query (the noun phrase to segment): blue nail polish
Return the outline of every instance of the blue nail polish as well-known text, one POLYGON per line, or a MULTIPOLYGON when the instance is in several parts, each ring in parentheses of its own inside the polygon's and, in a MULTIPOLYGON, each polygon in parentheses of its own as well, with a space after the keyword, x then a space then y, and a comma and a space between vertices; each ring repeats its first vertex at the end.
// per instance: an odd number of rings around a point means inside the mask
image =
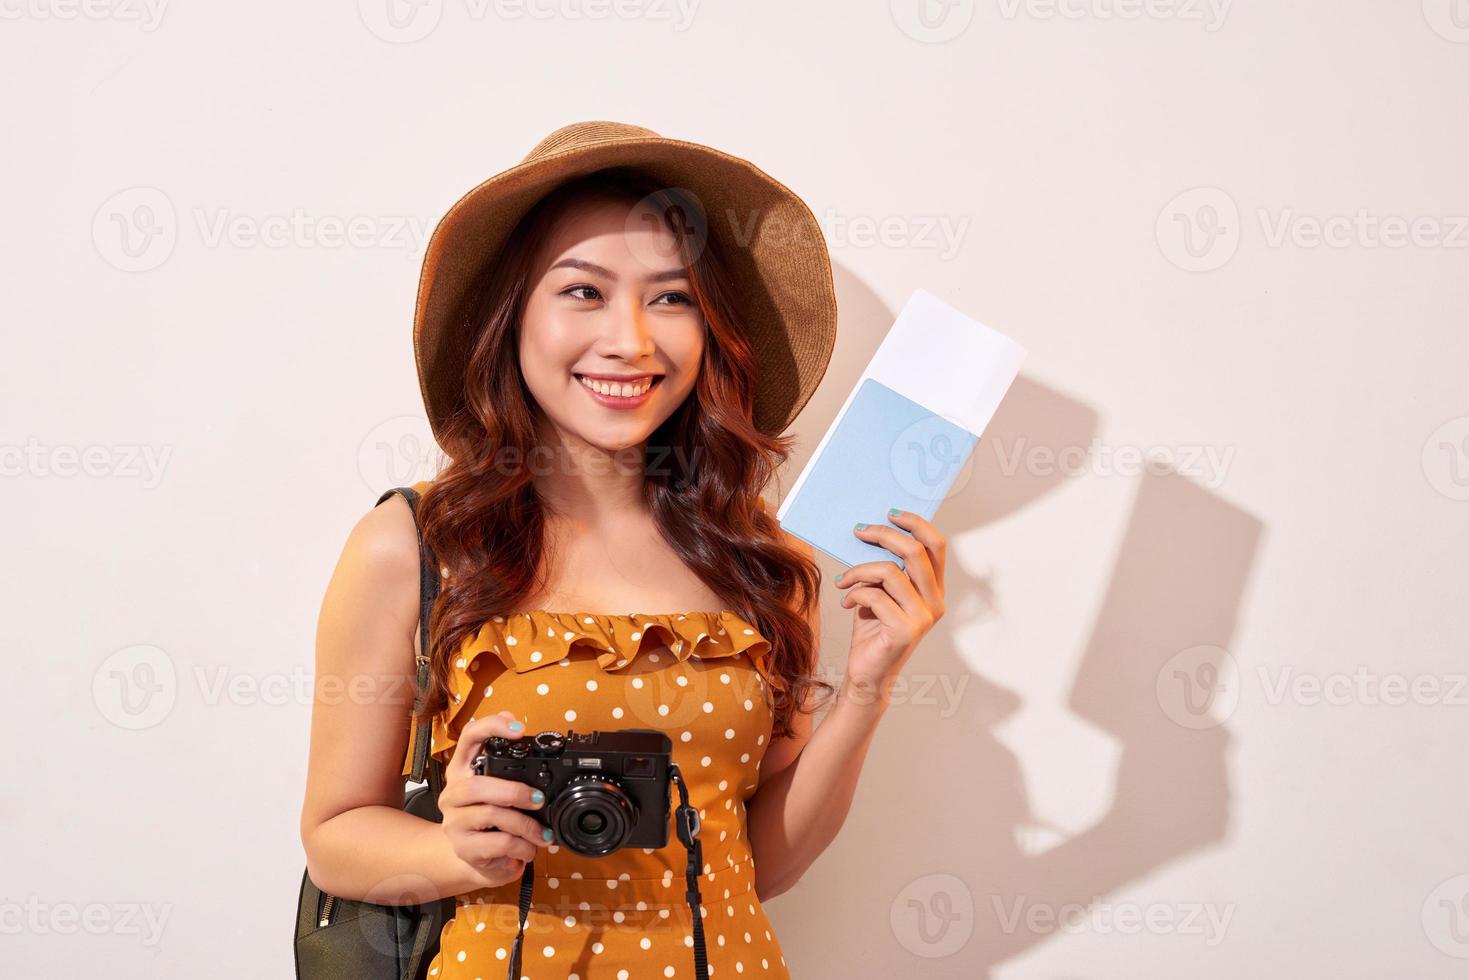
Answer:
POLYGON ((545 795, 541 790, 537 789, 532 792, 532 800, 534 804, 539 805, 543 803, 545 799, 545 795))
POLYGON ((866 528, 868 524, 859 522, 855 526, 856 531, 860 531, 866 528))
POLYGON ((551 840, 553 836, 552 832, 550 828, 545 828, 542 834, 543 840, 547 841, 551 840))
POLYGON ((511 722, 509 725, 510 730, 517 733, 523 730, 525 726, 523 722, 517 720, 511 722))
POLYGON ((899 508, 893 507, 895 508, 890 508, 888 512, 890 516, 899 516, 900 512, 899 508))

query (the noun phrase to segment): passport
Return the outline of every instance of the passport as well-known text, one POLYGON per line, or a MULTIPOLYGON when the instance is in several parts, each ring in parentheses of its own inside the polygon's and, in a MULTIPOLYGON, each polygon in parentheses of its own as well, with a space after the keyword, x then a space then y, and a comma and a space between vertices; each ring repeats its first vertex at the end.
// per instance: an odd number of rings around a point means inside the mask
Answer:
POLYGON ((859 539, 853 531, 857 522, 895 526, 888 518, 888 507, 910 511, 932 521, 943 500, 966 489, 969 461, 983 432, 1028 353, 1018 344, 920 289, 910 298, 777 512, 782 528, 848 567, 868 561, 894 561, 901 569, 904 559, 882 547, 859 539))

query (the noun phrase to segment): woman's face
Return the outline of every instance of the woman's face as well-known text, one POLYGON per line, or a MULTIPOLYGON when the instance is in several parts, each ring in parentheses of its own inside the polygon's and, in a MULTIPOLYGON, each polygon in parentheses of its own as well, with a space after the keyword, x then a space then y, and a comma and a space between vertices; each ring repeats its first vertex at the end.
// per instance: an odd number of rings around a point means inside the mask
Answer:
POLYGON ((609 452, 641 444, 683 402, 694 386, 705 343, 705 320, 694 302, 674 237, 652 208, 619 202, 589 200, 571 205, 554 224, 532 266, 519 343, 520 365, 526 384, 547 419, 559 430, 609 452))

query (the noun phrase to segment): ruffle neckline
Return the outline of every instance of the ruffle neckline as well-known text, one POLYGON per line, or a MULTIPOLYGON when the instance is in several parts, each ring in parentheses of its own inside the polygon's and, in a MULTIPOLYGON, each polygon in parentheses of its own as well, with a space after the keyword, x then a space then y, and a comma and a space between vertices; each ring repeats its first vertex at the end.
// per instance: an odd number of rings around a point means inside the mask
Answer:
POLYGON ((621 671, 640 658, 661 658, 669 654, 679 663, 694 658, 705 660, 748 654, 762 677, 766 677, 771 643, 748 621, 732 609, 710 612, 602 614, 537 610, 529 612, 495 616, 464 642, 454 662, 452 701, 458 707, 473 687, 490 676, 481 665, 484 657, 496 657, 504 666, 522 674, 561 663, 575 647, 594 649, 599 667, 610 674, 621 671))

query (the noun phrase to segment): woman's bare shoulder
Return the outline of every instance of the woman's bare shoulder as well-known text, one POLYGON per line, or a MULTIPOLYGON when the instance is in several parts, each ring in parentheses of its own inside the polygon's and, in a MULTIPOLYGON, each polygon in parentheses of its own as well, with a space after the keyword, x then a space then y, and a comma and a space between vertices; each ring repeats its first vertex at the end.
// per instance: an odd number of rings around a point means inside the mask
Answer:
POLYGON ((349 532, 333 577, 337 590, 351 597, 351 604, 361 603, 365 606, 379 604, 405 612, 413 612, 416 607, 419 576, 419 548, 413 513, 401 495, 395 494, 361 514, 349 532))

